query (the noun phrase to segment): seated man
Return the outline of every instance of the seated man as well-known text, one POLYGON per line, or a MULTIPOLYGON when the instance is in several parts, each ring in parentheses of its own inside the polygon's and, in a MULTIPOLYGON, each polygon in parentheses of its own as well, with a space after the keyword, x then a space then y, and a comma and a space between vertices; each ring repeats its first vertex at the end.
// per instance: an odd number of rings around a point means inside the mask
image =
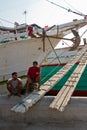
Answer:
POLYGON ((33 91, 36 83, 38 83, 38 91, 40 87, 40 67, 38 67, 38 63, 39 62, 35 61, 33 62, 33 66, 28 69, 27 76, 26 89, 26 93, 28 93, 28 90, 31 89, 30 91, 33 91))
POLYGON ((8 80, 7 84, 7 88, 10 93, 9 97, 10 96, 15 95, 20 96, 22 89, 23 85, 21 79, 17 77, 17 72, 13 72, 12 74, 12 78, 8 80))

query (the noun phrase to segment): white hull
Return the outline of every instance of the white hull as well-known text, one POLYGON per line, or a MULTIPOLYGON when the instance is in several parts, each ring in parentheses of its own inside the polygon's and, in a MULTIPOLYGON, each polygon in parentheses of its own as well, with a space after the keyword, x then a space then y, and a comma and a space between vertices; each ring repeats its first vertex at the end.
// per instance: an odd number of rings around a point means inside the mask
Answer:
MULTIPOLYGON (((71 51, 68 50, 71 48, 63 48, 61 49, 55 49, 55 52, 53 51, 49 54, 43 62, 42 64, 45 65, 54 65, 61 64, 59 65, 63 64, 66 64, 71 58, 77 54, 77 50, 71 51), (55 53, 56 51, 56 55, 55 53)), ((82 48, 82 46, 78 47, 81 48, 82 48)))
MULTIPOLYGON (((35 38, 32 39, 24 40, 11 43, 5 44, 0 46, 0 76, 1 74, 0 78, 1 78, 0 80, 6 80, 8 77, 8 75, 15 71, 26 74, 26 72, 29 66, 31 66, 33 61, 36 60, 41 64, 42 61, 46 56, 52 49, 49 43, 50 42, 46 42, 46 48, 45 52, 43 52, 42 41, 42 39, 33 39, 35 38)), ((51 43, 52 41, 54 48, 57 44, 57 41, 59 40, 54 39, 52 40, 51 38, 51 43)))

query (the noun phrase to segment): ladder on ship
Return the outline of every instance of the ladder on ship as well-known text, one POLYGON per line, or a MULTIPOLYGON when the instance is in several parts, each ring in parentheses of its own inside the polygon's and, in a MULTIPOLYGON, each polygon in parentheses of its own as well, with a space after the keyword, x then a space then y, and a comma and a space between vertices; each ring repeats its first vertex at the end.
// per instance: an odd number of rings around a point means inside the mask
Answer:
POLYGON ((56 109, 60 111, 64 111, 64 110, 70 99, 73 93, 74 89, 75 89, 78 82, 87 64, 87 52, 85 52, 85 53, 81 60, 79 64, 70 77, 62 88, 57 95, 54 100, 50 105, 49 107, 52 108, 56 109))
POLYGON ((70 61, 60 70, 55 74, 47 81, 42 85, 41 84, 40 91, 35 91, 30 94, 26 97, 19 103, 10 109, 13 111, 23 113, 25 112, 31 107, 45 95, 52 87, 54 87, 55 84, 59 82, 62 77, 65 76, 65 75, 74 65, 77 61, 81 59, 87 50, 86 47, 87 49, 87 45, 85 45, 82 49, 78 51, 77 55, 70 59, 70 61))

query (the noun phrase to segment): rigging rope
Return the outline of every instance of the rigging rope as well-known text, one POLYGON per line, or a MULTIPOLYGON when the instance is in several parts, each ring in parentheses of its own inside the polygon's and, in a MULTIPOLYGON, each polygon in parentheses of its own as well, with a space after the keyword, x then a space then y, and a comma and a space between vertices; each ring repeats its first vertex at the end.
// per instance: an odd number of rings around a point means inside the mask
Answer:
MULTIPOLYGON (((65 53, 66 51, 65 49, 64 51, 60 53, 57 57, 58 57, 65 53)), ((49 61, 49 65, 51 63, 53 63, 53 62, 56 58, 56 57, 50 62, 49 61)), ((58 64, 57 66, 59 66, 58 64)))
POLYGON ((7 22, 11 24, 15 24, 11 22, 2 18, 0 18, 0 20, 7 22))
POLYGON ((63 0, 65 3, 73 9, 77 11, 75 12, 78 12, 84 15, 83 13, 76 9, 71 5, 67 2, 65 1, 67 0, 63 0))
POLYGON ((81 37, 87 32, 87 28, 82 34, 80 37, 81 37))
POLYGON ((69 9, 64 7, 60 5, 55 3, 48 0, 45 0, 48 2, 59 7, 68 11, 69 12, 71 12, 81 16, 87 16, 85 14, 71 10, 69 7, 69 9))
POLYGON ((47 37, 48 40, 55 54, 57 58, 59 63, 61 63, 59 59, 55 50, 49 38, 47 37))

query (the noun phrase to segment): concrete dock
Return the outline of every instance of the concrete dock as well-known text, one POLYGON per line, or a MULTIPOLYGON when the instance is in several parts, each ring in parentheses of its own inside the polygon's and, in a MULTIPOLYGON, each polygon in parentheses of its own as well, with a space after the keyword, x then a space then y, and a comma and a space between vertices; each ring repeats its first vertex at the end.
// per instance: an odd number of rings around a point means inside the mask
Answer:
POLYGON ((53 100, 54 98, 54 96, 45 96, 36 104, 32 107, 25 113, 24 114, 12 112, 10 109, 17 103, 21 101, 21 98, 19 97, 13 97, 9 98, 5 96, 1 96, 0 99, 0 130, 16 130, 14 129, 21 130, 29 130, 27 129, 34 130, 74 130, 80 129, 78 130, 87 130, 87 97, 72 97, 70 101, 65 110, 66 111, 60 112, 59 111, 49 108, 49 106, 53 100))

